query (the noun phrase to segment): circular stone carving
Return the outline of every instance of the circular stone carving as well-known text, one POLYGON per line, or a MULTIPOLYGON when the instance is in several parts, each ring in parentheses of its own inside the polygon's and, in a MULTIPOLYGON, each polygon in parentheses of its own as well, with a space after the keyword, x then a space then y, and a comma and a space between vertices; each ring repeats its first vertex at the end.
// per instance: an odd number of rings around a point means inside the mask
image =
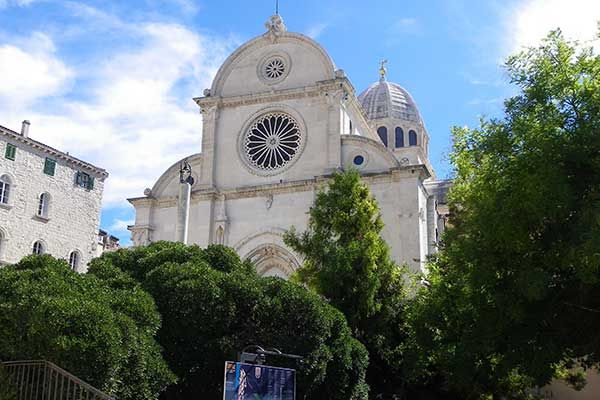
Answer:
POLYGON ((243 147, 247 161, 251 166, 260 171, 268 173, 277 171, 283 168, 292 162, 298 154, 302 146, 302 134, 299 126, 296 120, 288 114, 280 112, 272 112, 259 117, 246 131, 243 138, 243 147))
POLYGON ((289 73, 291 65, 290 59, 287 54, 278 52, 277 54, 272 54, 264 58, 258 65, 258 74, 260 79, 265 83, 271 85, 276 84, 284 80, 289 73))
POLYGON ((277 79, 281 77, 284 73, 286 69, 285 62, 282 58, 278 57, 274 57, 274 58, 270 60, 265 64, 264 69, 264 74, 267 79, 277 79))

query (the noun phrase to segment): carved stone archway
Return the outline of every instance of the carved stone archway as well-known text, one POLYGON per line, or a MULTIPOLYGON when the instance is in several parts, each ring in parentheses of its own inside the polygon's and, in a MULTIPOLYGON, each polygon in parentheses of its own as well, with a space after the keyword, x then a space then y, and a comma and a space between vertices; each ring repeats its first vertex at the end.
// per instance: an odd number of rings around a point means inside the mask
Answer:
POLYGON ((276 244, 268 243, 259 246, 248 254, 246 258, 252 261, 256 265, 257 273, 261 276, 276 276, 286 279, 290 277, 294 271, 298 269, 300 265, 294 255, 286 249, 276 244))

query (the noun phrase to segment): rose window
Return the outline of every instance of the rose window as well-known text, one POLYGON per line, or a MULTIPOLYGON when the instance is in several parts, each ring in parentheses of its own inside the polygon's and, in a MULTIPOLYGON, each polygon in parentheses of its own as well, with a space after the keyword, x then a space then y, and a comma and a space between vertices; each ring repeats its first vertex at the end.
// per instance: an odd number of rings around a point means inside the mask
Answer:
POLYGON ((285 72, 286 67, 283 59, 279 57, 275 57, 267 62, 264 66, 264 76, 269 79, 275 80, 281 78, 285 72))
POLYGON ((244 142, 244 147, 247 159, 252 166, 265 171, 272 171, 283 167, 295 158, 300 148, 302 141, 302 136, 297 122, 289 115, 282 113, 271 113, 261 117, 251 125, 245 135, 244 142))

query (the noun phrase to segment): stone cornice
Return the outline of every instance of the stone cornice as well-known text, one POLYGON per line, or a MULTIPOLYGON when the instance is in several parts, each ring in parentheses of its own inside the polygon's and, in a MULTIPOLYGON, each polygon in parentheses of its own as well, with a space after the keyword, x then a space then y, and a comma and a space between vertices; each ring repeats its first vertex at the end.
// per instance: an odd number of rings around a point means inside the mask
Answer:
POLYGON ((214 107, 223 108, 236 107, 242 105, 247 105, 278 101, 297 99, 320 96, 329 91, 336 90, 343 88, 349 91, 354 91, 346 78, 336 78, 336 79, 318 82, 317 84, 300 88, 287 89, 275 91, 268 91, 244 95, 228 97, 211 96, 194 98, 194 100, 199 107, 204 110, 214 107))
POLYGON ((153 205, 156 201, 156 199, 152 197, 139 197, 135 198, 127 198, 127 201, 135 207, 136 206, 149 206, 153 205))
MULTIPOLYGON (((325 186, 331 178, 333 174, 325 174, 310 179, 243 187, 232 189, 224 189, 217 192, 214 188, 193 190, 192 195, 191 203, 194 204, 202 201, 213 200, 219 195, 224 195, 227 200, 234 199, 257 197, 263 197, 267 194, 275 195, 299 192, 304 192, 317 190, 325 186)), ((386 171, 361 174, 361 179, 367 183, 375 183, 396 182, 409 177, 415 175, 421 180, 427 179, 430 175, 425 165, 413 165, 411 166, 395 167, 386 171)), ((161 208, 170 207, 175 207, 177 204, 177 198, 173 196, 156 199, 151 197, 133 198, 127 200, 134 206, 153 206, 161 208)))
POLYGON ((10 138, 27 146, 33 149, 39 150, 53 157, 67 162, 68 165, 74 168, 82 169, 91 172, 98 178, 102 180, 106 179, 109 175, 107 171, 84 161, 74 157, 28 137, 23 136, 16 132, 2 126, 0 126, 0 135, 10 138))

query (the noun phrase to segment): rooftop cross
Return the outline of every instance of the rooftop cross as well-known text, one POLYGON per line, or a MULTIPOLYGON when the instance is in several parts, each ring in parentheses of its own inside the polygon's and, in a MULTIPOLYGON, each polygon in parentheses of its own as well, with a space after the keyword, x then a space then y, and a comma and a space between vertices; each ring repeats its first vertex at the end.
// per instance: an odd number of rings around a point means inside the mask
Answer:
POLYGON ((384 81, 387 73, 387 69, 386 66, 388 62, 388 60, 386 59, 384 59, 380 61, 380 67, 379 71, 380 75, 380 80, 384 81))

